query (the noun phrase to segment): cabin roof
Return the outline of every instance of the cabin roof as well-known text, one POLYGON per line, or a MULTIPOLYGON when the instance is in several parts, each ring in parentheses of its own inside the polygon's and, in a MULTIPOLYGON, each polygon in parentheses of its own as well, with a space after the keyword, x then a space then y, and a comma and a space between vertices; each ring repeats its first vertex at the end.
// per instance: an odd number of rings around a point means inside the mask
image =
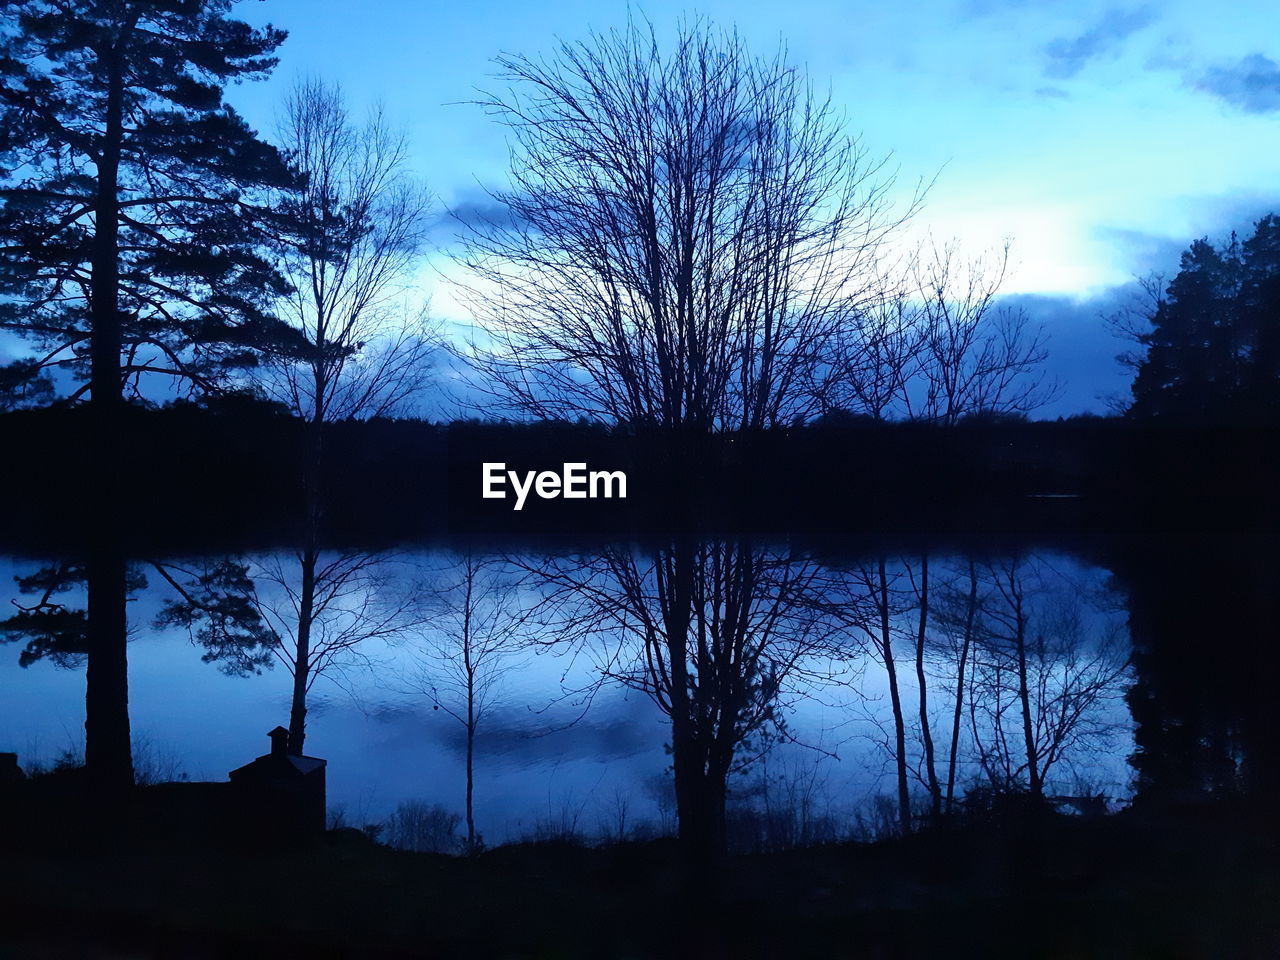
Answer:
POLYGON ((325 767, 327 760, 305 756, 266 754, 230 772, 229 777, 234 779, 243 774, 265 776, 295 775, 305 776, 325 767))

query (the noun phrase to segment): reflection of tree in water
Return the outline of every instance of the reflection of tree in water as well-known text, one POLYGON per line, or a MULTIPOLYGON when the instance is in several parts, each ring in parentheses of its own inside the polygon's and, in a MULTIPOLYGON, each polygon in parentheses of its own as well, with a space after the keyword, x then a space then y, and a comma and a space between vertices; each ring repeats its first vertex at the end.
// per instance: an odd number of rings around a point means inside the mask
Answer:
POLYGON ((1064 768, 1071 779, 1109 751, 1120 721, 1113 707, 1123 694, 1128 662, 1128 644, 1118 624, 1088 609, 1096 602, 1076 584, 1043 561, 999 562, 986 565, 987 592, 979 614, 968 695, 969 730, 977 763, 992 790, 1025 789, 1035 798, 1042 797, 1051 783, 1068 790, 1072 783, 1059 774, 1064 768))
POLYGON ((1134 765, 1138 773, 1135 804, 1166 808, 1219 800, 1253 802, 1263 810, 1280 795, 1280 715, 1275 708, 1274 686, 1280 654, 1274 639, 1280 611, 1280 580, 1271 537, 1241 536, 1228 538, 1161 538, 1141 547, 1117 551, 1111 562, 1127 593, 1137 680, 1127 698, 1136 725, 1134 765))
POLYGON ((352 667, 373 667, 366 650, 376 643, 398 639, 421 619, 402 583, 405 571, 398 567, 399 556, 390 552, 318 551, 311 545, 295 554, 282 553, 249 560, 238 558, 208 558, 183 564, 153 563, 173 592, 157 620, 157 626, 176 625, 188 629, 194 642, 203 648, 205 662, 217 662, 226 673, 246 676, 278 662, 291 678, 289 750, 300 756, 304 743, 308 698, 320 678, 339 679, 352 667))
MULTIPOLYGON (((1105 559, 1124 595, 1135 646, 1129 692, 1127 642, 1117 607, 1102 589, 1101 572, 1057 556, 1005 559, 929 556, 927 576, 920 553, 884 556, 890 648, 896 663, 910 823, 917 826, 925 812, 962 813, 965 799, 1014 792, 1053 796, 1127 793, 1117 760, 1135 745, 1136 803, 1162 805, 1275 796, 1277 721, 1270 707, 1277 569, 1260 542, 1242 538, 1230 543, 1235 575, 1213 573, 1225 549, 1223 540, 1114 544, 1105 559), (923 737, 926 723, 934 745, 932 776, 923 737), (923 668, 926 710, 921 711, 918 662, 923 668)), ((685 788, 670 812, 720 830, 721 775, 760 755, 785 712, 777 696, 825 669, 838 624, 847 665, 863 671, 854 690, 865 697, 871 735, 895 769, 898 759, 881 645, 879 557, 852 565, 734 541, 685 541, 648 554, 617 547, 582 556, 520 561, 527 581, 540 583, 540 626, 558 628, 552 639, 596 656, 606 678, 646 692, 669 716, 685 788)), ((202 653, 225 667, 248 666, 265 655, 263 625, 246 616, 238 561, 214 559, 133 566, 132 593, 140 598, 146 572, 154 599, 182 600, 165 581, 167 573, 187 590, 189 625, 202 653)), ((31 563, 24 566, 2 631, 16 659, 84 665, 84 580, 79 566, 31 563)), ((404 584, 390 583, 382 600, 366 590, 373 629, 399 608, 404 584)), ((833 775, 855 779, 874 773, 875 761, 845 759, 833 775)), ((831 783, 842 818, 860 801, 841 781, 831 783)), ((288 602, 285 590, 267 586, 255 568, 259 599, 288 602)), ((774 795, 749 800, 762 808, 798 787, 773 784, 774 795)), ((743 782, 728 776, 730 791, 743 803, 755 768, 743 782)), ((381 569, 376 579, 399 579, 405 569, 381 569)), ((786 768, 770 759, 775 778, 786 768)), ((809 753, 814 766, 831 762, 809 753)))
POLYGON ((788 678, 804 668, 826 636, 825 620, 811 601, 819 566, 787 548, 763 548, 738 540, 682 540, 645 555, 628 547, 607 548, 596 554, 525 562, 530 579, 543 592, 542 620, 561 639, 598 658, 601 677, 646 693, 671 721, 671 750, 680 837, 697 847, 712 851, 724 845, 726 783, 731 772, 747 762, 781 724, 777 698, 788 678))
POLYGON ((515 575, 505 562, 466 549, 432 572, 430 580, 419 588, 422 619, 414 634, 413 653, 414 666, 406 680, 410 691, 429 698, 433 705, 462 726, 465 737, 465 794, 466 850, 477 853, 483 843, 475 825, 474 801, 477 734, 502 695, 505 675, 521 666, 519 634, 523 619, 518 604, 515 575))
POLYGON ((888 690, 889 718, 874 709, 870 715, 877 738, 895 765, 899 829, 911 829, 917 807, 936 817, 958 812, 963 792, 979 788, 979 795, 1024 793, 1041 800, 1049 793, 1078 793, 1084 783, 1099 780, 1102 762, 1116 754, 1125 729, 1118 708, 1127 677, 1128 643, 1105 595, 1079 576, 1043 559, 939 562, 924 555, 892 561, 883 556, 870 563, 833 568, 826 601, 845 626, 846 658, 867 658, 882 668, 888 690))

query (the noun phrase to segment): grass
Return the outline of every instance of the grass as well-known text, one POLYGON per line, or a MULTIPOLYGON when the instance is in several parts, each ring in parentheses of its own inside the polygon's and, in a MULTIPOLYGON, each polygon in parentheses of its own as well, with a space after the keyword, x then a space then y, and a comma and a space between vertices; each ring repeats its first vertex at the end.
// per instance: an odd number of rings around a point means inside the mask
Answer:
POLYGON ((590 848, 553 842, 502 846, 471 858, 394 851, 341 831, 309 849, 252 854, 227 851, 10 856, 0 884, 4 920, 0 956, 218 957, 232 955, 564 958, 591 957, 1220 957, 1247 958, 1280 956, 1280 875, 1276 845, 1242 825, 1155 825, 1119 816, 1090 823, 1062 818, 1034 828, 935 832, 867 845, 839 845, 728 859, 716 887, 691 882, 672 841, 590 848))

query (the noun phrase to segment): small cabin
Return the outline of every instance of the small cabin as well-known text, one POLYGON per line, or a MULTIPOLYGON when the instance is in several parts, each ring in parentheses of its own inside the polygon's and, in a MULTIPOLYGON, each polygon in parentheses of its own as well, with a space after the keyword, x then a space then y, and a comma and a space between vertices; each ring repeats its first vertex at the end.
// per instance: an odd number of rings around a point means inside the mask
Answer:
MULTIPOLYGON (((170 782, 137 787, 132 793, 120 827, 138 843, 172 847, 237 844, 264 847, 295 844, 321 837, 326 827, 326 760, 290 753, 288 732, 281 726, 269 732, 271 751, 230 772, 227 780, 219 782, 170 782)), ((0 849, 60 844, 71 850, 93 841, 104 828, 103 820, 94 816, 97 793, 86 787, 83 768, 27 779, 18 764, 16 754, 0 752, 0 821, 23 828, 0 832, 0 849)))
POLYGON ((284 727, 277 727, 268 733, 271 744, 271 751, 228 773, 235 804, 248 821, 256 821, 271 835, 284 839, 294 839, 322 834, 326 825, 326 760, 292 753, 289 748, 289 733, 284 727))

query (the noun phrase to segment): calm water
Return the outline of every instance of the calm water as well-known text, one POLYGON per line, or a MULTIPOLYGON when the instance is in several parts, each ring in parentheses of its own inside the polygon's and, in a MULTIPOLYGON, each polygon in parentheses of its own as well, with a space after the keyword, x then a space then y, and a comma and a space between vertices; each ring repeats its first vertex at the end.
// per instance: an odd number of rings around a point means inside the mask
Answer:
MULTIPOLYGON (((924 657, 929 723, 943 777, 952 738, 958 665, 966 660, 956 773, 959 790, 1000 777, 1025 778, 1022 715, 1009 644, 1020 621, 1029 658, 1028 699, 1049 795, 1104 795, 1111 810, 1132 796, 1134 729, 1123 695, 1133 682, 1127 609, 1107 570, 1062 553, 1040 552, 1008 557, 929 556, 930 608, 924 657), (975 583, 980 602, 964 648, 968 607, 975 583)), ((478 828, 490 843, 567 827, 589 835, 618 829, 670 830, 673 820, 669 799, 666 718, 648 696, 617 681, 635 665, 637 649, 597 620, 589 631, 568 607, 573 591, 529 572, 549 568, 542 558, 523 555, 492 560, 483 587, 505 599, 475 608, 511 631, 476 739, 476 816, 478 828)), ((756 762, 734 777, 733 803, 755 809, 801 806, 840 833, 871 824, 894 786, 893 726, 887 672, 867 605, 879 585, 889 589, 892 633, 913 789, 923 794, 922 744, 915 650, 919 625, 920 557, 891 554, 880 585, 877 559, 835 562, 801 557, 822 635, 796 662, 778 697, 786 735, 752 745, 756 762), (872 632, 851 623, 857 611, 872 632)), ((329 760, 329 805, 351 825, 382 821, 403 801, 422 801, 462 812, 464 728, 435 702, 458 706, 445 688, 446 668, 437 654, 457 629, 447 606, 460 584, 461 555, 445 549, 423 549, 380 558, 374 578, 335 601, 328 629, 339 632, 361 602, 400 612, 394 629, 339 654, 311 690, 306 753, 329 760)), ((281 664, 247 676, 227 675, 181 627, 157 627, 154 618, 177 594, 153 569, 130 606, 130 705, 138 771, 154 778, 218 779, 267 749, 266 731, 288 721, 291 677, 281 664)), ((20 641, 0 647, 0 750, 16 750, 23 765, 46 764, 83 748, 84 665, 42 661, 19 667, 20 641)), ((288 631, 297 558, 283 552, 244 557, 262 602, 288 631)), ((34 572, 39 560, 0 557, 0 594, 20 599, 13 578, 34 572)), ((584 579, 593 558, 560 558, 549 565, 584 579)))

